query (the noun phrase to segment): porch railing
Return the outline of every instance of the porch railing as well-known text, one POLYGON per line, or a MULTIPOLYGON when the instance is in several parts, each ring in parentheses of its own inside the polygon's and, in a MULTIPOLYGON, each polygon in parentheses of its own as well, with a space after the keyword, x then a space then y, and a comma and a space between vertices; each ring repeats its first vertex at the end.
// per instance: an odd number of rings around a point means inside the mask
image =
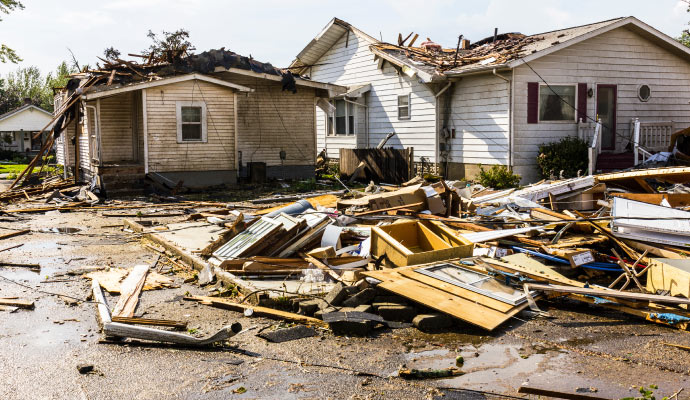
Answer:
POLYGON ((649 122, 641 122, 637 117, 631 120, 631 129, 633 133, 634 161, 635 165, 645 161, 655 152, 666 151, 670 144, 671 136, 673 133, 673 121, 649 122))
POLYGON ((596 169, 597 158, 601 151, 601 130, 602 124, 600 119, 596 123, 592 122, 582 122, 578 123, 578 137, 582 140, 588 143, 588 174, 592 175, 596 169))

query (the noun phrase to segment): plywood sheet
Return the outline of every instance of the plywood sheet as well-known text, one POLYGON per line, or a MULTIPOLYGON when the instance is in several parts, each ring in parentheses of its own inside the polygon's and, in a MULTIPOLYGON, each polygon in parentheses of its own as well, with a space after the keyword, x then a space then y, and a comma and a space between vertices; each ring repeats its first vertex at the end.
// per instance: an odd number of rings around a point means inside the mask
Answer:
MULTIPOLYGON (((130 273, 131 269, 123 268, 112 268, 102 271, 97 271, 86 274, 84 277, 90 279, 97 279, 101 286, 107 291, 112 294, 119 294, 121 284, 124 278, 130 273)), ((143 289, 145 291, 166 288, 178 287, 171 278, 152 271, 147 274, 143 289)))
POLYGON ((392 292, 413 301, 480 327, 487 330, 493 330, 524 308, 526 304, 512 308, 510 312, 504 313, 452 294, 398 274, 393 270, 388 271, 368 271, 363 274, 382 281, 378 287, 392 292))

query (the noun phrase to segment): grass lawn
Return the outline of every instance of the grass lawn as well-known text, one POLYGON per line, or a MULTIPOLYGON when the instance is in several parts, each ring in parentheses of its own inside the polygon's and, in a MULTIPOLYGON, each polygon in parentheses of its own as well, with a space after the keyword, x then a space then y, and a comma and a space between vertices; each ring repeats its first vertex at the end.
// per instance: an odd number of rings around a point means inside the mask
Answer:
POLYGON ((13 173, 18 174, 22 172, 27 166, 29 164, 6 164, 0 163, 0 174, 7 173, 13 173))

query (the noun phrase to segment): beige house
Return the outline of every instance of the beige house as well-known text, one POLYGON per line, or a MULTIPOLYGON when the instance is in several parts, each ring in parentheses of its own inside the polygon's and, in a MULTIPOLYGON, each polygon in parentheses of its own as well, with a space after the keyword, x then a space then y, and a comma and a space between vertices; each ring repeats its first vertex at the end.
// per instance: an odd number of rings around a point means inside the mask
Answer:
POLYGON ((448 178, 474 177, 480 165, 502 164, 511 167, 527 182, 538 181, 536 162, 539 144, 557 141, 566 136, 579 136, 593 146, 592 171, 629 167, 649 153, 667 149, 671 132, 690 126, 690 50, 665 34, 633 17, 625 17, 543 33, 527 35, 516 33, 498 34, 476 41, 463 40, 446 48, 411 37, 396 44, 384 43, 336 17, 299 53, 291 66, 293 71, 320 81, 347 86, 348 93, 329 99, 336 108, 332 115, 317 109, 317 150, 326 149, 330 157, 338 157, 339 149, 374 147, 389 131, 397 134, 386 144, 400 148, 413 147, 417 162, 428 161, 448 178))
POLYGON ((283 76, 239 68, 218 66, 209 73, 195 72, 162 76, 155 80, 108 86, 105 82, 91 87, 82 95, 80 124, 68 126, 56 141, 58 162, 73 172, 76 164, 80 180, 90 181, 97 175, 107 190, 139 182, 146 176, 170 186, 183 182, 184 186, 199 187, 222 184, 235 185, 241 175, 261 174, 268 178, 299 179, 313 177, 316 152, 315 107, 318 99, 335 95, 345 89, 334 85, 315 82, 294 77, 294 91, 284 90, 283 76))

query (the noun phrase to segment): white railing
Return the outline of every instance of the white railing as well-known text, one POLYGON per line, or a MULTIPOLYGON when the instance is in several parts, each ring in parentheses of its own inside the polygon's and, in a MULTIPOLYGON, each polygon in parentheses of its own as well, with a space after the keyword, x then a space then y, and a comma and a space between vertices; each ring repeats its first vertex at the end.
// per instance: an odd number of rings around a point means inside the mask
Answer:
POLYGON ((601 130, 602 126, 600 118, 596 123, 592 122, 582 122, 578 123, 578 137, 582 140, 588 143, 588 172, 591 176, 595 172, 596 168, 597 158, 601 151, 601 130))
POLYGON ((631 129, 633 133, 634 161, 635 165, 645 161, 651 156, 653 152, 667 151, 670 144, 671 136, 673 133, 673 121, 651 122, 640 122, 638 118, 634 118, 631 122, 631 129))

